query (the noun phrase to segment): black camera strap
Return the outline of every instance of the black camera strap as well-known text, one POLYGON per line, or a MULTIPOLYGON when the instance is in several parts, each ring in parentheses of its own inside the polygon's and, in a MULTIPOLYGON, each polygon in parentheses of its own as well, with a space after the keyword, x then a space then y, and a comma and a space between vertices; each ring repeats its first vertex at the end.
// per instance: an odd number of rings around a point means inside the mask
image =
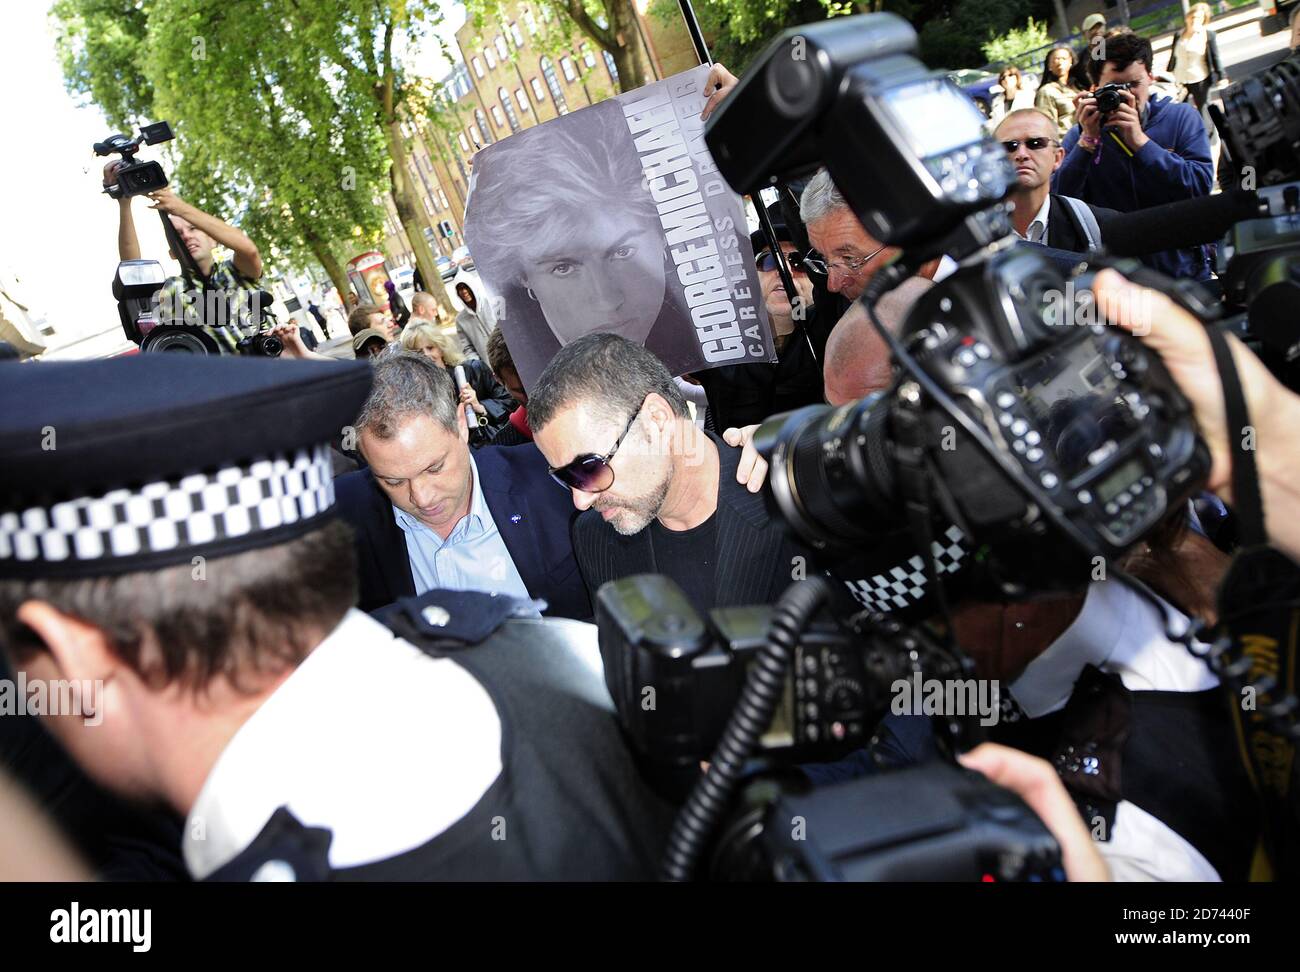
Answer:
POLYGON ((1217 593, 1219 617, 1213 648, 1206 659, 1227 690, 1238 745, 1261 804, 1262 838, 1251 873, 1254 879, 1289 878, 1300 875, 1300 808, 1296 802, 1296 743, 1300 735, 1296 722, 1296 665, 1300 628, 1300 568, 1282 553, 1268 546, 1252 429, 1244 392, 1225 332, 1215 327, 1207 330, 1223 389, 1229 444, 1232 451, 1232 494, 1242 542, 1217 593))

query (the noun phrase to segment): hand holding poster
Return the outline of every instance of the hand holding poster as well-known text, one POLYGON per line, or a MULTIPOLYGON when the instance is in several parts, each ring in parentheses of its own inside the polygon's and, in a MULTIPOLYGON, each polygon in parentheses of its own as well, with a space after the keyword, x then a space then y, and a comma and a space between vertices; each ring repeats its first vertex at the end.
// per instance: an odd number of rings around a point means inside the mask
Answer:
POLYGON ((724 365, 775 360, 772 337, 748 239, 742 203, 718 173, 705 144, 699 119, 708 67, 702 66, 508 137, 476 154, 464 234, 484 282, 499 295, 498 320, 524 385, 532 384, 559 347, 593 331, 612 332, 645 345, 676 375, 724 365))

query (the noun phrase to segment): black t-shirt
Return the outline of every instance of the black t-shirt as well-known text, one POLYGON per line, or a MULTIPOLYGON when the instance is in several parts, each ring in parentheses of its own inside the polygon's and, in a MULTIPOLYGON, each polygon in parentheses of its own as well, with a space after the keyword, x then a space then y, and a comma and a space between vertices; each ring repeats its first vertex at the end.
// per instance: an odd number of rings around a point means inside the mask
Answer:
POLYGON ((669 577, 681 588, 702 618, 715 606, 715 578, 717 566, 716 538, 717 534, 717 515, 715 511, 703 524, 685 531, 668 530, 656 519, 651 522, 649 533, 655 571, 669 577))

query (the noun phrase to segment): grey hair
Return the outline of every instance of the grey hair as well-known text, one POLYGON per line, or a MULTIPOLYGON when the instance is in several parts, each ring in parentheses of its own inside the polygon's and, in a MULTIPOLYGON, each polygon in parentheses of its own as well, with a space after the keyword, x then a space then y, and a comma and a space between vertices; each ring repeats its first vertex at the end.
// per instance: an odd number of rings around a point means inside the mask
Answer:
POLYGON ((425 319, 431 319, 436 316, 437 301, 431 293, 424 291, 419 291, 414 294, 411 299, 411 310, 415 315, 425 319), (426 307, 430 313, 427 318, 423 312, 426 307))
POLYGON ((684 396, 659 358, 639 344, 610 333, 597 332, 585 335, 561 348, 546 366, 529 395, 527 420, 535 434, 552 421, 561 408, 578 401, 596 404, 607 414, 625 416, 636 412, 650 393, 656 393, 666 400, 679 417, 689 416, 684 396))
POLYGON ((458 431, 455 386, 449 374, 425 355, 399 350, 397 345, 392 345, 374 361, 372 389, 355 423, 358 432, 368 431, 379 439, 391 439, 396 435, 402 419, 416 415, 427 415, 450 432, 458 431))
POLYGON ((848 209, 848 203, 833 182, 827 170, 821 168, 808 182, 800 197, 800 218, 806 227, 828 216, 840 208, 848 209))

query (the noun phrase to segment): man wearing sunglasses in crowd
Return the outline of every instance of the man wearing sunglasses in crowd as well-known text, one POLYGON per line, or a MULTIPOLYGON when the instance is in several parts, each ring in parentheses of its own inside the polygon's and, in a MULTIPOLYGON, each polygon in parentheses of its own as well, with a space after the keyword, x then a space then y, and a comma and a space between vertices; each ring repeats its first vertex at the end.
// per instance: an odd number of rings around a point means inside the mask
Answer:
POLYGON ((1016 186, 1008 197, 1013 203, 1012 223, 1015 233, 1022 239, 1060 250, 1083 253, 1100 248, 1103 235, 1097 220, 1119 215, 1115 211, 1092 206, 1082 201, 1050 192, 1051 177, 1064 160, 1064 154, 1055 123, 1041 111, 1031 108, 1009 112, 994 130, 994 138, 1002 144, 1016 172, 1016 186))
MULTIPOLYGON (((593 599, 604 582, 639 573, 661 573, 674 580, 701 613, 718 606, 771 603, 801 571, 811 570, 811 553, 790 539, 781 521, 770 516, 758 488, 767 466, 752 449, 738 450, 692 424, 682 395, 664 365, 642 346, 612 334, 594 332, 561 348, 530 391, 529 417, 535 441, 549 464, 552 477, 568 492, 579 514, 573 525, 573 551, 593 599)), ((731 429, 727 441, 737 441, 731 429)))
POLYGON ((719 367, 694 375, 707 393, 714 429, 754 425, 773 415, 823 401, 822 364, 827 336, 837 317, 815 305, 814 281, 779 204, 767 208, 779 244, 786 257, 797 296, 792 302, 783 285, 774 253, 761 229, 750 235, 766 312, 772 325, 778 360, 775 364, 755 363, 719 367))

